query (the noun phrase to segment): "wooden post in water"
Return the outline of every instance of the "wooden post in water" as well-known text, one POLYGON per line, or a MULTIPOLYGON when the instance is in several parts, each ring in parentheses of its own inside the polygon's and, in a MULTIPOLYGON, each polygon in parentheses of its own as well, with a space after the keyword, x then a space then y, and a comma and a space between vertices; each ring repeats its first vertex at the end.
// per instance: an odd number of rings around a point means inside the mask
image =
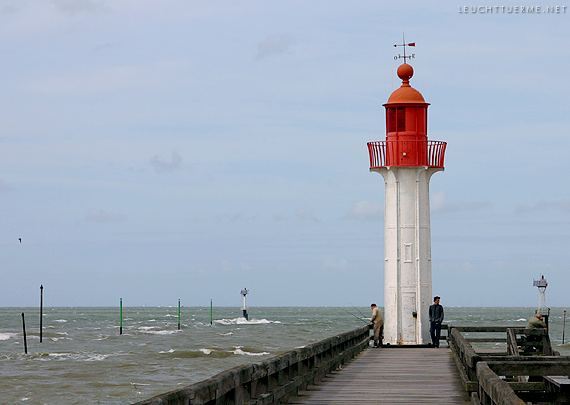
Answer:
POLYGON ((178 330, 182 329, 181 328, 181 321, 180 323, 181 318, 180 299, 178 301, 178 330))
POLYGON ((41 285, 40 288, 40 314, 39 333, 39 339, 40 343, 42 342, 43 330, 43 285, 41 285))
POLYGON ((213 324, 213 305, 212 300, 211 298, 210 313, 210 323, 212 327, 213 324))
POLYGON ((120 335, 122 335, 123 323, 123 317, 122 302, 122 298, 120 298, 120 335))
POLYGON ((24 353, 26 354, 28 353, 27 348, 27 341, 25 323, 25 316, 23 312, 21 313, 22 319, 23 332, 24 348, 24 353))

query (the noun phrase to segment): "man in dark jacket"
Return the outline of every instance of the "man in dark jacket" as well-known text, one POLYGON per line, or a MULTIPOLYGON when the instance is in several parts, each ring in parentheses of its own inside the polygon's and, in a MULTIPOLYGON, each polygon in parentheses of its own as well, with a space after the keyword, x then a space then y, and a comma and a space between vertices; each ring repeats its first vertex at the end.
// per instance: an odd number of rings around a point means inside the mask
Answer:
POLYGON ((439 304, 440 300, 440 296, 434 296, 434 304, 429 307, 430 332, 432 343, 434 347, 439 347, 439 343, 441 330, 441 325, 444 318, 444 312, 443 307, 439 304))

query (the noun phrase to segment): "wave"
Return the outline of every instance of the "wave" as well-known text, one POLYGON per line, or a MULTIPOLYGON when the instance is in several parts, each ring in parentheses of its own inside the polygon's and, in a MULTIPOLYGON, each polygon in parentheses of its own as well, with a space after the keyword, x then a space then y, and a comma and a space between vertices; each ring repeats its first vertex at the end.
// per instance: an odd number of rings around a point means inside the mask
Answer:
POLYGON ((273 321, 265 319, 255 319, 247 320, 242 317, 238 317, 240 318, 214 320, 214 323, 225 325, 245 325, 268 324, 281 324, 281 321, 273 321))
POLYGON ((0 333, 0 340, 8 340, 14 337, 18 335, 15 333, 0 333))
POLYGON ((179 351, 172 349, 165 351, 160 351, 159 354, 166 355, 171 358, 225 358, 236 355, 245 356, 262 356, 271 354, 270 352, 262 351, 258 351, 253 348, 245 348, 242 346, 235 346, 231 349, 226 350, 218 348, 201 348, 197 350, 179 351))
POLYGON ((74 361, 85 362, 102 361, 108 358, 123 355, 123 353, 110 353, 106 354, 91 352, 68 352, 56 353, 38 352, 36 353, 25 354, 21 353, 10 355, 4 355, 0 356, 0 360, 10 360, 21 359, 41 361, 74 361))
MULTIPOLYGON (((244 348, 240 346, 236 346, 234 351, 231 353, 239 355, 258 356, 266 355, 271 354, 268 352, 258 352, 246 351, 242 349, 244 348)), ((250 350, 254 350, 252 349, 247 349, 250 350)))
MULTIPOLYGON (((57 360, 65 360, 84 361, 88 362, 95 361, 101 361, 117 354, 105 354, 89 352, 71 352, 69 353, 48 353, 48 359, 53 358, 57 360)), ((42 359, 45 360, 47 356, 42 356, 42 359)))
POLYGON ((226 358, 232 356, 232 353, 228 351, 216 349, 206 348, 197 350, 179 351, 171 349, 167 351, 160 352, 160 354, 164 355, 170 358, 179 359, 206 358, 216 358, 221 359, 226 358))
POLYGON ((158 329, 158 327, 154 326, 142 326, 138 328, 139 331, 144 333, 158 335, 167 335, 174 334, 180 332, 181 332, 181 330, 173 329, 167 329, 169 330, 162 329, 158 329))

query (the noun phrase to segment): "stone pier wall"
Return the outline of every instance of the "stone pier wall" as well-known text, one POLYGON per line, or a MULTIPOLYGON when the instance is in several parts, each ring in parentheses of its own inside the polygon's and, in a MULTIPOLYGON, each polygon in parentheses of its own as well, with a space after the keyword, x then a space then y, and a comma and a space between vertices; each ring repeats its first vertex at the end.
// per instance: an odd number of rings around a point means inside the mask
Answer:
POLYGON ((304 390, 309 385, 317 383, 327 374, 343 365, 366 348, 369 344, 369 326, 365 326, 283 354, 263 361, 239 366, 220 373, 206 380, 169 393, 162 394, 136 404, 141 405, 230 405, 263 405, 287 403, 288 398, 297 394, 298 390, 304 390))

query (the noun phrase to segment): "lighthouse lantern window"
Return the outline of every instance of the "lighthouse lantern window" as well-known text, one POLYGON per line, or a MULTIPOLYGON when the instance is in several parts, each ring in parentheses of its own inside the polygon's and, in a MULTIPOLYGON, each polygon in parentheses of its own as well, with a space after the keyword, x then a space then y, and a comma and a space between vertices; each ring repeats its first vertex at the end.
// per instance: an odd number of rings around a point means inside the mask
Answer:
POLYGON ((388 132, 402 132, 406 130, 405 107, 392 107, 387 109, 387 120, 388 132))

